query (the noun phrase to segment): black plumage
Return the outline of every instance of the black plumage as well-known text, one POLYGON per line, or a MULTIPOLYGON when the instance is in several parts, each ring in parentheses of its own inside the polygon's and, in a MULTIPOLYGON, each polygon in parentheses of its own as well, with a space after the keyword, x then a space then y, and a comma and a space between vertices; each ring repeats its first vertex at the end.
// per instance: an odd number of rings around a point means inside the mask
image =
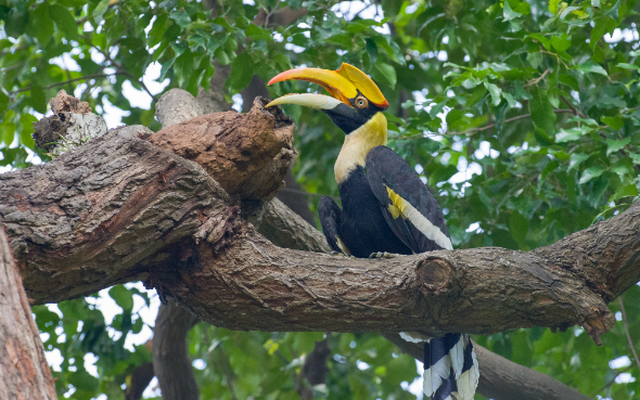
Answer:
MULTIPOLYGON (((387 137, 387 121, 382 113, 389 105, 376 84, 360 70, 348 64, 343 64, 336 72, 312 67, 286 71, 273 78, 269 84, 294 79, 306 80, 320 84, 331 93, 333 97, 317 94, 294 94, 278 98, 267 105, 298 104, 320 109, 347 135, 335 165, 336 180, 339 187, 342 209, 330 197, 323 197, 319 203, 319 215, 324 234, 331 248, 335 251, 362 258, 383 253, 407 254, 453 248, 443 214, 436 200, 415 171, 400 156, 385 146, 387 137)), ((424 342, 424 392, 434 400, 472 400, 478 380, 477 364, 469 336, 465 334, 451 333, 439 338, 424 339, 420 334, 403 332, 400 336, 412 342, 424 342)))

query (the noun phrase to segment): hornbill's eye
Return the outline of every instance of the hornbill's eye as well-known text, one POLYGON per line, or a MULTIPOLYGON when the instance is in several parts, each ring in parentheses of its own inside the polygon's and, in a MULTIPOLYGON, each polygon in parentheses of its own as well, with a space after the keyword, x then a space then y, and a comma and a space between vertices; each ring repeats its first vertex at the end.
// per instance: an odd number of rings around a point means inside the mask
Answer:
POLYGON ((363 96, 358 96, 355 101, 356 108, 357 107, 361 109, 366 108, 368 105, 368 100, 363 96))

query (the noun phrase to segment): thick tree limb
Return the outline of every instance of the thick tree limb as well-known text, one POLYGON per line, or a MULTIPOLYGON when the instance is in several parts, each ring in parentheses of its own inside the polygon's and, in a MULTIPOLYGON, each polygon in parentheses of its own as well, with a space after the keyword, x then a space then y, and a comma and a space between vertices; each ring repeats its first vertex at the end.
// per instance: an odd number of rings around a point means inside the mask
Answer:
POLYGON ((544 269, 545 261, 530 254, 496 248, 489 248, 434 252, 385 260, 364 260, 278 248, 254 232, 250 226, 237 221, 228 228, 234 232, 222 252, 205 242, 191 245, 181 244, 181 250, 191 255, 188 260, 175 258, 170 250, 157 257, 160 261, 150 263, 149 267, 162 276, 161 281, 170 281, 169 293, 190 307, 202 319, 230 329, 281 331, 388 331, 418 330, 434 335, 448 331, 487 334, 521 327, 540 326, 559 328, 580 324, 595 335, 611 325, 610 315, 603 300, 571 274, 560 269, 544 269), (164 276, 170 265, 180 265, 190 271, 188 282, 173 273, 164 276))
POLYGON ((1 294, 0 301, 0 399, 17 399, 50 400, 57 399, 54 383, 45 357, 44 350, 35 321, 31 316, 31 312, 18 270, 14 264, 9 246, 4 231, 0 225, 0 290, 1 294))
POLYGON ((186 334, 199 321, 190 312, 179 307, 170 299, 167 304, 163 304, 160 308, 154 330, 154 335, 152 343, 153 363, 153 370, 158 379, 164 400, 199 400, 199 390, 193 372, 191 362, 187 356, 186 334))
POLYGON ((131 377, 130 381, 127 382, 127 387, 125 391, 125 400, 137 400, 141 399, 144 391, 155 376, 153 364, 149 362, 141 365, 135 370, 131 377))
POLYGON ((611 230, 632 232, 640 223, 637 204, 623 214, 544 249, 528 253, 492 248, 434 252, 388 260, 359 260, 278 248, 264 239, 236 215, 235 207, 221 188, 196 165, 137 139, 122 139, 110 133, 46 165, 1 176, 0 214, 6 224, 30 295, 36 302, 57 301, 93 292, 103 287, 152 273, 153 283, 163 293, 174 296, 201 318, 219 326, 235 329, 346 331, 387 331, 418 330, 433 334, 455 331, 485 334, 523 327, 538 326, 562 328, 580 323, 595 337, 609 329, 612 320, 602 293, 614 293, 638 281, 637 240, 633 235, 617 236, 615 245, 627 251, 592 252, 600 246, 611 246, 611 230), (589 272, 589 281, 569 269, 570 258, 563 259, 563 269, 541 254, 591 254, 588 271, 582 266, 584 255, 573 259, 575 269, 589 272), (604 290, 596 294, 588 282, 600 282, 604 290), (584 252, 575 252, 573 242, 580 242, 584 252))

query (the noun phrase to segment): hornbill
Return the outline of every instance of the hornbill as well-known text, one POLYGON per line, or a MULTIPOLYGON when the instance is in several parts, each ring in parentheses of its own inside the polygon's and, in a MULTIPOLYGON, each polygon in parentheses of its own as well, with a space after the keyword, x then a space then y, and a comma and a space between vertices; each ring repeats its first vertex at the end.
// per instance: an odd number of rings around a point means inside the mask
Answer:
MULTIPOLYGON (((336 252, 363 258, 387 253, 410 254, 442 249, 453 249, 442 212, 436 200, 420 179, 417 173, 397 154, 387 147, 387 122, 383 112, 389 104, 378 87, 364 72, 349 64, 344 63, 337 71, 315 68, 302 68, 285 71, 274 77, 268 84, 290 80, 304 80, 316 83, 325 88, 332 96, 311 93, 286 95, 269 103, 267 107, 284 104, 297 104, 321 110, 347 135, 334 167, 335 177, 339 187, 342 209, 329 197, 321 197, 318 208, 323 232, 331 248, 336 252)), ((434 400, 472 400, 478 381, 478 369, 476 357, 468 334, 451 333, 439 338, 428 338, 413 332, 402 332, 401 336, 407 341, 424 342, 424 367, 423 392, 434 400)))

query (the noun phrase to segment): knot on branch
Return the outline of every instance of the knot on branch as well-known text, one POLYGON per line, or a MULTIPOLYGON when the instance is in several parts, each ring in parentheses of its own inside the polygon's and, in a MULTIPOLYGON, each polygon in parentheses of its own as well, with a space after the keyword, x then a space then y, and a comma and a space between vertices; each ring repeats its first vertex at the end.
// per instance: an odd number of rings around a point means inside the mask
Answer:
POLYGON ((427 258, 419 262, 417 272, 417 280, 420 284, 421 291, 425 294, 435 294, 443 292, 448 288, 451 278, 452 267, 447 261, 440 259, 427 258))
POLYGON ((252 108, 246 115, 231 111, 204 115, 193 118, 178 124, 166 127, 150 137, 149 141, 155 145, 199 164, 234 198, 246 200, 269 200, 283 184, 283 177, 295 154, 292 144, 294 124, 291 119, 283 114, 281 110, 269 111, 263 107, 268 101, 257 97, 252 108))

